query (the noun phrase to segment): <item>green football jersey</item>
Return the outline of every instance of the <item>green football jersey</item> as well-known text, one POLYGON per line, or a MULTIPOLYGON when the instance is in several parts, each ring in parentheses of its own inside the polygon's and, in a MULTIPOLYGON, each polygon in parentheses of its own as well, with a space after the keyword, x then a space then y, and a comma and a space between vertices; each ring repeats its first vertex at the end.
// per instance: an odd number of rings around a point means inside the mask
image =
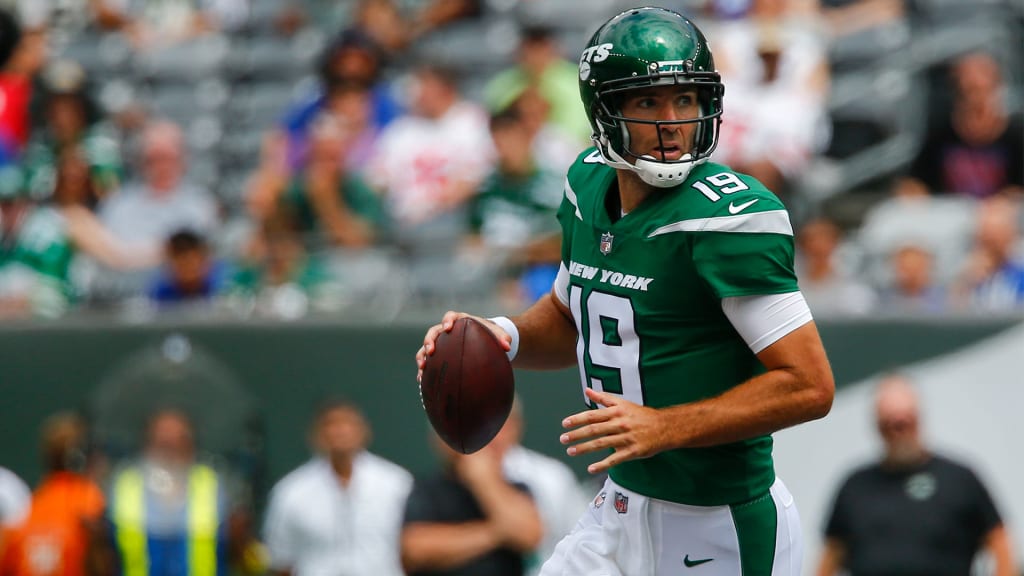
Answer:
MULTIPOLYGON (((570 169, 558 217, 563 229, 562 260, 569 273, 568 303, 578 330, 577 352, 583 385, 620 395, 633 402, 658 409, 717 396, 765 369, 722 312, 721 299, 728 297, 790 293, 799 290, 793 266, 793 235, 788 215, 780 200, 755 179, 710 162, 695 167, 682 185, 657 191, 627 215, 612 221, 605 198, 616 191, 616 170, 604 164, 598 152, 592 149, 582 154, 570 169)), ((621 485, 648 496, 686 504, 707 506, 739 503, 766 492, 774 480, 770 435, 726 445, 666 451, 650 458, 623 463, 611 469, 610 476, 621 485)))

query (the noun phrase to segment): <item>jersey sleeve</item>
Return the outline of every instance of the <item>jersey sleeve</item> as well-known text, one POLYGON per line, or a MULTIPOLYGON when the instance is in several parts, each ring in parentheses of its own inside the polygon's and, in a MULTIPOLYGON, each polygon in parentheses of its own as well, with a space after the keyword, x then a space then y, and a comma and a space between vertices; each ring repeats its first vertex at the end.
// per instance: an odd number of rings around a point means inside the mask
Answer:
POLYGON ((730 297, 789 293, 799 291, 794 266, 794 249, 793 234, 788 214, 777 200, 771 206, 767 199, 761 200, 763 211, 715 216, 705 219, 693 236, 692 259, 699 275, 719 299, 730 297))

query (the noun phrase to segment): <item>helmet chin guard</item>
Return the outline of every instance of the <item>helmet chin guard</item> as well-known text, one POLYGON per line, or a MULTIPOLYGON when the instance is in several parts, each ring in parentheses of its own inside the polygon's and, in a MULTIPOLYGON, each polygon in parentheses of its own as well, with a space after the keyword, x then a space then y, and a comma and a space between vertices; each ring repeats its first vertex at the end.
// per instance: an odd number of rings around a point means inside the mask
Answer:
POLYGON ((669 188, 679 185, 686 179, 693 167, 707 161, 707 156, 693 160, 691 153, 685 154, 677 161, 671 163, 659 162, 649 155, 644 155, 636 158, 632 164, 614 150, 603 133, 594 139, 607 165, 617 169, 628 170, 637 174, 643 182, 651 186, 659 188, 669 188))

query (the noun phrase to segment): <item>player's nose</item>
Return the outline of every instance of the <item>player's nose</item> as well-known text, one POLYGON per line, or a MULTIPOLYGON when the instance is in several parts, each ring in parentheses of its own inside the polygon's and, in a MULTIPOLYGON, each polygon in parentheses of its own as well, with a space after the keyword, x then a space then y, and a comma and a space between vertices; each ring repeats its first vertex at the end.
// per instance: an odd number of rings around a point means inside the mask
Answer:
POLYGON ((677 106, 675 102, 668 100, 661 105, 660 116, 663 120, 673 121, 680 120, 682 117, 681 111, 677 106))

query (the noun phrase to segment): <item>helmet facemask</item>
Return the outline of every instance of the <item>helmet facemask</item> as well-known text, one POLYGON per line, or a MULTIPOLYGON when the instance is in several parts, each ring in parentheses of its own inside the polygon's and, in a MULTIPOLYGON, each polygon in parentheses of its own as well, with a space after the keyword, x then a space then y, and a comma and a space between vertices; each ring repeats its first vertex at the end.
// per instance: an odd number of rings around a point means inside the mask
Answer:
POLYGON ((693 167, 706 161, 717 145, 722 111, 721 101, 724 90, 717 73, 693 71, 684 61, 684 71, 658 72, 654 63, 650 74, 607 81, 596 88, 596 97, 593 101, 591 114, 599 131, 592 137, 609 166, 634 171, 643 181, 652 186, 666 188, 676 186, 684 181, 693 167), (700 112, 696 119, 656 120, 626 117, 621 111, 622 103, 631 91, 656 86, 676 86, 695 89, 700 112), (662 127, 680 126, 696 123, 690 150, 684 150, 681 158, 673 160, 666 158, 662 127), (660 157, 655 157, 646 152, 633 151, 628 124, 643 124, 655 126, 659 141, 660 157))

